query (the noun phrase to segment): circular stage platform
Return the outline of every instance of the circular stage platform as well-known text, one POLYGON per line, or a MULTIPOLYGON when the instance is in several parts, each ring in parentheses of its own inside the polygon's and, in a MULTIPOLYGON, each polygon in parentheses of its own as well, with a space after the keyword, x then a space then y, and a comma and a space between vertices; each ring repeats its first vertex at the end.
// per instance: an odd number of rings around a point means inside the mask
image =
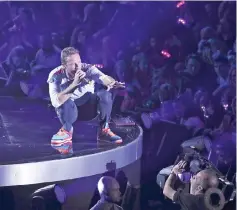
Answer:
POLYGON ((0 154, 0 187, 24 185, 30 185, 44 183, 52 183, 66 180, 79 179, 84 177, 88 177, 104 173, 109 170, 110 163, 116 163, 116 169, 123 168, 139 160, 142 154, 142 130, 138 125, 122 126, 110 125, 113 131, 122 136, 124 143, 118 146, 106 141, 93 139, 82 138, 77 132, 80 128, 75 124, 74 129, 73 145, 74 155, 69 158, 62 158, 50 145, 50 139, 53 134, 57 132, 60 127, 55 111, 47 107, 47 102, 31 100, 24 98, 1 97, 0 100, 0 154))

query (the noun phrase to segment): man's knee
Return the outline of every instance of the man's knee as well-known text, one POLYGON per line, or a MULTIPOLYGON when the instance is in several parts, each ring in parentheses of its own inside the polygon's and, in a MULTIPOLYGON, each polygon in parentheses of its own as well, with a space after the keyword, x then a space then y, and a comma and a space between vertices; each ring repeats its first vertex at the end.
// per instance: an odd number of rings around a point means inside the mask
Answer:
POLYGON ((58 116, 58 117, 63 118, 74 115, 77 115, 77 108, 75 103, 70 99, 68 99, 65 103, 64 101, 64 105, 63 103, 60 107, 56 108, 56 112, 58 116))
POLYGON ((55 109, 57 110, 55 111, 62 110, 73 108, 75 107, 75 103, 70 99, 69 99, 62 104, 62 105, 55 109))

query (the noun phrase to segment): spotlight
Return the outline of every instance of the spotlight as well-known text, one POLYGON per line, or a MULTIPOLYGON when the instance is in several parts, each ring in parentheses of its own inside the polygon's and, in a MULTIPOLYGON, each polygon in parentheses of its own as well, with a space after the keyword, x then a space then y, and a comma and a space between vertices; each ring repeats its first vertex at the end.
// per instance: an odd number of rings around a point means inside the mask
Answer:
POLYGON ((185 1, 180 1, 182 2, 178 2, 176 6, 176 8, 178 8, 182 7, 185 3, 185 1))
POLYGON ((164 57, 169 58, 171 57, 171 55, 168 51, 164 50, 162 50, 161 53, 164 57))
POLYGON ((228 109, 228 104, 223 104, 223 107, 226 112, 228 109))
POLYGON ((94 64, 92 65, 98 68, 102 68, 100 69, 104 68, 103 64, 94 64))
POLYGON ((177 23, 179 24, 186 25, 187 24, 186 20, 185 20, 182 18, 178 18, 177 23))
POLYGON ((59 186, 55 184, 54 185, 50 185, 43 188, 41 188, 35 191, 31 196, 32 199, 31 204, 31 209, 34 210, 61 210, 61 204, 63 204, 64 203, 66 199, 66 195, 63 189, 59 186))

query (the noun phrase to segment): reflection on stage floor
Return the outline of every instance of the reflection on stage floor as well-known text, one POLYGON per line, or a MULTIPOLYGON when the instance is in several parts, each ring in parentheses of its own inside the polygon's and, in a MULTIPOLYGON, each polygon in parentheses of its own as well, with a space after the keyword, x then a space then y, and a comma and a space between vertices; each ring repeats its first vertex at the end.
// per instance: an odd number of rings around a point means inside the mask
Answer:
MULTIPOLYGON (((46 101, 31 100, 26 98, 0 97, 0 165, 25 163, 61 159, 61 155, 51 147, 50 142, 52 135, 56 133, 61 126, 54 110, 48 107, 46 101)), ((80 124, 75 123, 74 128, 73 144, 74 156, 80 156, 97 153, 116 148, 119 146, 103 140, 90 139, 77 133, 80 128, 80 124)), ((121 146, 123 146, 131 142, 139 136, 139 126, 116 126, 112 124, 111 129, 123 138, 124 142, 121 146)))

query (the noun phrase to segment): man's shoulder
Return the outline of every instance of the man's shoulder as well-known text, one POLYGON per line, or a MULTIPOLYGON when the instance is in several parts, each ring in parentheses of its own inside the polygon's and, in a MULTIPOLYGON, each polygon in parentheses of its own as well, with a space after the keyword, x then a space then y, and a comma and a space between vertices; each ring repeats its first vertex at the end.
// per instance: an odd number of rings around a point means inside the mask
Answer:
POLYGON ((86 71, 90 70, 93 66, 92 64, 82 63, 81 65, 81 69, 86 72, 86 71))
POLYGON ((89 77, 91 76, 93 80, 98 81, 99 79, 99 77, 104 76, 105 76, 103 72, 97 68, 97 65, 90 64, 84 63, 82 63, 82 65, 81 69, 85 72, 86 72, 87 76, 89 77))
POLYGON ((112 210, 110 209, 117 210, 123 210, 123 208, 119 206, 118 205, 113 203, 105 202, 98 201, 96 205, 91 208, 90 210, 112 210))
POLYGON ((174 196, 173 201, 181 206, 181 208, 193 210, 197 210, 201 209, 205 210, 204 199, 204 195, 193 195, 189 193, 187 193, 182 190, 178 191, 174 194, 174 196))
POLYGON ((57 81, 60 77, 61 79, 63 75, 64 77, 64 68, 62 66, 58 66, 60 67, 57 67, 50 72, 48 78, 49 79, 46 81, 50 82, 54 82, 55 80, 57 81))
POLYGON ((174 195, 174 199, 173 199, 176 203, 176 199, 177 201, 181 198, 186 198, 187 197, 192 199, 194 196, 195 198, 195 196, 189 193, 184 191, 185 190, 179 189, 179 191, 178 189, 174 195))

